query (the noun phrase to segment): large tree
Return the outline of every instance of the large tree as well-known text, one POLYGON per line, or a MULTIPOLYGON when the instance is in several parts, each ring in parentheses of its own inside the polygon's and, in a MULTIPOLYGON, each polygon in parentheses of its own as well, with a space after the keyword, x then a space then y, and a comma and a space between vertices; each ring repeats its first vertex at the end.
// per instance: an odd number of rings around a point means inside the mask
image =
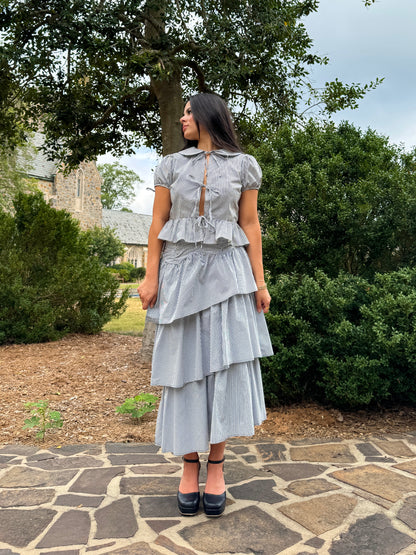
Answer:
POLYGON ((141 183, 142 181, 136 172, 123 165, 119 162, 99 164, 97 166, 103 180, 101 188, 101 200, 103 208, 118 210, 123 208, 127 204, 134 200, 135 194, 135 184, 141 183))
MULTIPOLYGON (((216 92, 226 99, 233 111, 240 132, 252 139, 250 123, 254 112, 269 126, 275 127, 295 116, 304 92, 329 112, 349 106, 355 107, 358 101, 377 81, 366 86, 344 85, 337 81, 327 84, 321 92, 312 90, 308 78, 311 65, 328 63, 326 59, 312 52, 312 42, 302 22, 303 18, 318 9, 319 0, 112 0, 1 0, 0 28, 4 45, 0 47, 0 65, 3 75, 0 90, 0 116, 4 134, 2 140, 12 147, 21 127, 12 123, 36 126, 40 120, 47 138, 46 147, 51 157, 63 161, 70 167, 108 152, 118 155, 131 153, 138 145, 147 145, 166 155, 183 147, 179 123, 184 99, 194 92, 216 92)), ((146 333, 144 355, 152 350, 146 333)))
MULTIPOLYGON (((72 165, 110 151, 117 155, 130 152, 139 145, 151 146, 166 154, 179 149, 182 144, 179 123, 184 98, 195 92, 210 91, 218 93, 231 104, 238 126, 244 131, 254 112, 260 110, 270 124, 276 125, 295 115, 303 92, 311 93, 307 77, 311 66, 328 62, 311 51, 313 44, 302 22, 304 17, 318 9, 318 0, 144 0, 43 0, 2 0, 0 19, 0 29, 3 33, 3 45, 0 49, 0 58, 4 79, 0 101, 0 114, 11 145, 15 128, 11 123, 13 117, 30 125, 42 120, 50 155, 72 165)), ((328 111, 355 105, 367 88, 356 85, 347 86, 335 81, 318 94, 318 99, 328 111)))

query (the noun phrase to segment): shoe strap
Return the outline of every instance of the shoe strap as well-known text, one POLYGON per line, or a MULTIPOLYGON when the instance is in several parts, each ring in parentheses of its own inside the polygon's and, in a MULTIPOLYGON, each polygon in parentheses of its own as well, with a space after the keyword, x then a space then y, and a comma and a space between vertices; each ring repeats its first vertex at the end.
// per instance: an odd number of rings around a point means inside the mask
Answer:
POLYGON ((197 459, 190 459, 183 457, 183 461, 185 462, 192 463, 197 463, 199 462, 199 458, 197 459))
POLYGON ((209 460, 207 462, 211 464, 220 464, 224 462, 225 461, 225 457, 224 456, 221 460, 215 461, 207 459, 209 460))

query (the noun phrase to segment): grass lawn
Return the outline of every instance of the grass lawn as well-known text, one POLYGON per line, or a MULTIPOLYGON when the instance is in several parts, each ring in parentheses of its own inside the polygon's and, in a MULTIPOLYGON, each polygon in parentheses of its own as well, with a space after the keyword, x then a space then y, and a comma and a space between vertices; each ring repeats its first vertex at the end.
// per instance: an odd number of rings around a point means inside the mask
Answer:
POLYGON ((132 335, 137 335, 142 336, 145 322, 146 311, 141 308, 141 302, 139 298, 129 298, 127 301, 127 309, 120 317, 112 320, 103 327, 103 331, 110 332, 132 335))
POLYGON ((135 291, 136 291, 139 284, 140 283, 134 283, 128 282, 130 283, 120 283, 119 285, 119 289, 125 290, 123 289, 129 288, 135 291))

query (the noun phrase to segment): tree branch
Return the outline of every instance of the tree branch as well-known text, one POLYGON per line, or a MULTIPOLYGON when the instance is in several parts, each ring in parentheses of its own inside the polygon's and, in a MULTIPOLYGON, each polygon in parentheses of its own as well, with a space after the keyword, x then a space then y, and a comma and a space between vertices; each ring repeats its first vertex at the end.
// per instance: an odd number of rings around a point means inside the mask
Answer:
POLYGON ((188 39, 190 41, 192 40, 188 28, 187 29, 183 16, 183 14, 179 1, 177 0, 175 2, 179 13, 183 28, 188 39))
POLYGON ((68 48, 67 57, 67 83, 69 89, 71 86, 71 47, 69 44, 68 48))
POLYGON ((205 77, 204 74, 199 66, 195 61, 191 60, 184 60, 181 62, 183 66, 191 67, 189 68, 193 69, 196 74, 198 82, 198 88, 199 92, 210 92, 211 90, 207 85, 205 81, 205 77))
POLYGON ((131 25, 136 23, 136 21, 133 22, 126 17, 123 13, 119 13, 118 16, 121 23, 124 24, 123 29, 131 35, 137 37, 135 38, 143 39, 144 37, 142 32, 140 28, 140 24, 144 24, 144 21, 139 19, 138 23, 141 23, 133 26, 131 25))
POLYGON ((244 113, 245 112, 248 101, 248 98, 246 97, 244 97, 244 104, 239 113, 234 119, 235 123, 237 123, 240 121, 241 117, 244 113))
POLYGON ((323 100, 321 100, 309 106, 297 116, 300 118, 308 111, 313 108, 319 105, 324 103, 325 101, 323 100))
POLYGON ((117 104, 113 104, 106 109, 103 114, 99 119, 95 121, 93 125, 89 126, 87 133, 88 134, 107 120, 111 113, 115 111, 124 101, 135 96, 136 93, 143 91, 147 91, 151 92, 151 88, 147 85, 143 85, 135 89, 134 93, 129 93, 123 96, 118 100, 117 104))
POLYGON ((203 47, 198 45, 192 40, 190 40, 190 41, 182 43, 177 46, 171 50, 171 54, 175 55, 180 52, 184 50, 190 49, 194 51, 199 51, 203 49, 203 47))

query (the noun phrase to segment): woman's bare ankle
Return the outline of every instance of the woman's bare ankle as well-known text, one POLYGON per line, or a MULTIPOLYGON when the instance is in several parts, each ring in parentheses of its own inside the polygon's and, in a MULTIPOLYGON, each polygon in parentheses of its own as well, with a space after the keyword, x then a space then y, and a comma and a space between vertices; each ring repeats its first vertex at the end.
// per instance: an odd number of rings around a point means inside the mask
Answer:
POLYGON ((193 493, 199 491, 199 471, 200 465, 196 462, 186 462, 186 458, 188 460, 195 461, 199 459, 198 453, 194 452, 184 456, 184 462, 183 473, 179 487, 179 491, 182 493, 193 493))
POLYGON ((218 462, 224 458, 225 442, 217 444, 212 444, 208 458, 208 461, 214 461, 207 464, 207 478, 205 492, 209 494, 220 495, 225 492, 225 483, 223 469, 223 463, 218 462))
POLYGON ((225 491, 225 483, 223 471, 223 464, 207 464, 207 479, 205 488, 205 492, 209 494, 220 495, 225 491))

